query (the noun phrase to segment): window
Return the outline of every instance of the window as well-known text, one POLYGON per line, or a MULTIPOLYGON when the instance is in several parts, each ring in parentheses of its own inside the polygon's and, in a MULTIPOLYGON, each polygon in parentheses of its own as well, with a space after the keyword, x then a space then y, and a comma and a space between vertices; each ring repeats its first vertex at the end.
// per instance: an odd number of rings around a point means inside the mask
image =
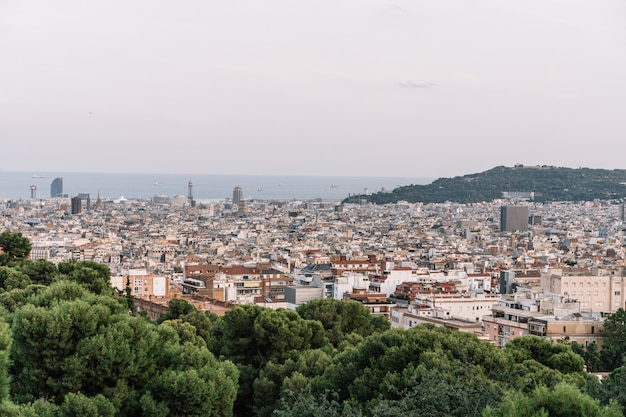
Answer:
POLYGON ((566 331, 566 326, 563 326, 563 333, 566 333, 567 329, 566 331))
POLYGON ((616 296, 620 296, 621 294, 621 292, 619 291, 615 291, 614 294, 616 296))
POLYGON ((591 329, 591 334, 595 334, 595 326, 592 326, 591 329))

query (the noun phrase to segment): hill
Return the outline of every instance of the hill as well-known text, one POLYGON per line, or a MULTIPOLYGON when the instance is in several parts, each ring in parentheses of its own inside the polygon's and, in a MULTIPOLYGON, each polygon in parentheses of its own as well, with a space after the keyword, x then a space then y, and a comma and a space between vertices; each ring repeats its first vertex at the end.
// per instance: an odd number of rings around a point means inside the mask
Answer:
POLYGON ((376 204, 395 203, 399 201, 434 203, 446 202, 473 203, 503 198, 507 192, 509 196, 527 197, 535 201, 589 201, 597 199, 620 199, 626 197, 626 169, 615 170, 580 168, 576 169, 550 166, 529 166, 517 165, 513 167, 498 166, 484 172, 449 178, 440 178, 427 185, 410 185, 397 188, 390 192, 380 192, 370 195, 358 195, 347 198, 343 202, 353 202, 363 199, 376 204))

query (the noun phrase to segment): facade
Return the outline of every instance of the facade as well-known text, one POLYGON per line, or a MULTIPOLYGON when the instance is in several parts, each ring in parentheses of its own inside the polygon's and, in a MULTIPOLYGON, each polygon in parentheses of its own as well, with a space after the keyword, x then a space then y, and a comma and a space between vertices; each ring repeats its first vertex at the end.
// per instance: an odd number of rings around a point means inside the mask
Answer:
POLYGON ((76 214, 80 214, 82 211, 82 201, 80 197, 73 197, 71 200, 71 214, 75 215, 76 214))
POLYGON ((306 303, 312 300, 318 299, 322 299, 324 294, 324 289, 320 287, 309 287, 293 286, 289 286, 285 288, 285 298, 287 305, 287 309, 295 310, 298 306, 306 303))
POLYGON ((147 299, 158 298, 167 298, 169 295, 169 280, 163 276, 156 276, 143 269, 133 269, 126 271, 127 275, 111 276, 111 286, 119 291, 124 291, 128 282, 130 286, 133 297, 147 299))
POLYGON ((483 317, 483 331, 488 340, 501 347, 510 341, 518 337, 532 335, 555 341, 567 339, 585 345, 594 342, 601 345, 599 334, 604 318, 602 313, 580 313, 581 304, 575 300, 552 294, 545 294, 530 291, 526 292, 503 296, 493 308, 491 314, 483 317))
POLYGON ((238 209, 241 205, 244 199, 243 198, 243 191, 241 186, 236 186, 233 191, 233 194, 232 203, 234 207, 236 205, 238 209))
POLYGON ((529 320, 529 330, 528 334, 543 337, 555 342, 559 340, 567 339, 570 342, 576 342, 581 345, 586 346, 592 343, 596 343, 600 348, 602 345, 602 338, 599 333, 602 328, 604 319, 601 315, 593 313, 574 313, 560 318, 553 317, 529 320))
POLYGON ((385 316, 389 321, 392 309, 396 304, 393 302, 388 300, 386 294, 380 293, 370 293, 364 290, 356 290, 352 293, 345 293, 343 299, 345 301, 358 301, 373 315, 385 316))
POLYGON ((63 197, 63 178, 61 177, 56 177, 51 183, 50 193, 50 197, 53 198, 63 197))
POLYGON ((528 230, 529 212, 528 206, 501 206, 501 224, 500 231, 503 232, 524 231, 528 230))
POLYGON ((580 274, 554 268, 543 274, 541 287, 543 291, 553 293, 580 302, 580 312, 587 312, 613 313, 620 308, 626 308, 626 278, 621 270, 613 271, 604 271, 596 270, 594 275, 580 274))

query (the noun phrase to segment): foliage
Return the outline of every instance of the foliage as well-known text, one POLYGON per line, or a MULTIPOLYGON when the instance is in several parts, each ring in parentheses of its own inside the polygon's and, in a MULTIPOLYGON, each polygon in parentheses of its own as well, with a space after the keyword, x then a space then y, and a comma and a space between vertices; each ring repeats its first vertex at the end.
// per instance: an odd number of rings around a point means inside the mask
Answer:
POLYGON ((9 398, 10 379, 8 374, 9 362, 9 353, 12 342, 12 336, 11 331, 7 323, 0 319, 0 404, 7 401, 9 398))
POLYGON ((599 350, 597 343, 595 342, 589 343, 586 347, 574 341, 571 344, 572 351, 582 357, 587 368, 588 372, 596 372, 602 369, 599 350))
POLYGON ((9 291, 15 289, 23 289, 30 285, 31 281, 29 277, 25 274, 16 269, 10 267, 4 266, 0 266, 0 291, 9 291))
POLYGON ((625 362, 626 346, 626 310, 620 308, 614 313, 609 315, 605 320, 600 333, 603 339, 603 346, 600 355, 602 369, 610 371, 622 366, 625 362))
POLYGON ((619 403, 623 409, 626 409, 626 367, 620 367, 611 372, 602 384, 602 390, 598 396, 603 404, 606 404, 613 400, 619 403))
POLYGON ((237 306, 230 310, 213 325, 211 340, 211 349, 217 355, 233 362, 237 365, 240 375, 240 382, 235 409, 236 414, 248 414, 253 412, 254 406, 254 381, 259 375, 260 370, 269 362, 280 363, 289 358, 291 353, 321 348, 327 345, 328 341, 324 335, 324 330, 320 322, 302 319, 296 312, 282 309, 273 310, 251 305, 237 306))
MULTIPOLYGON (((159 416, 180 415, 231 416, 238 386, 238 371, 234 364, 216 359, 207 348, 204 339, 198 335, 194 326, 179 319, 164 322, 161 326, 128 314, 128 306, 124 297, 114 297, 102 285, 109 280, 108 270, 90 263, 69 263, 60 266, 60 274, 50 286, 30 286, 26 289, 14 289, 1 294, 7 307, 1 309, 10 327, 0 321, 0 409, 2 415, 31 416, 115 416, 120 415, 159 416), (12 403, 8 400, 7 382, 10 381, 12 403), (8 304, 10 294, 17 302, 8 304)), ((15 269, 9 272, 28 276, 15 269)))
POLYGON ((334 299, 321 299, 311 301, 298 307, 297 310, 301 317, 308 320, 316 320, 321 322, 326 332, 326 336, 333 345, 338 346, 345 338, 347 334, 355 333, 365 337, 375 332, 387 331, 390 327, 390 323, 382 317, 371 315, 369 311, 360 303, 356 301, 349 301, 347 302, 334 299))
POLYGON ((0 247, 3 253, 0 253, 0 265, 12 265, 27 258, 30 253, 32 246, 29 239, 25 237, 23 237, 21 233, 13 233, 9 231, 0 232, 0 247))
POLYGON ((20 271, 28 276, 33 284, 49 285, 56 279, 59 274, 58 267, 53 263, 44 259, 39 259, 35 261, 25 260, 19 267, 20 271))
POLYGON ((483 172, 450 178, 440 178, 427 185, 410 185, 397 188, 390 192, 380 192, 369 195, 358 195, 345 199, 344 203, 363 199, 378 204, 395 203, 401 200, 410 202, 439 203, 449 201, 463 203, 474 203, 502 198, 502 193, 512 191, 534 193, 534 201, 591 201, 597 199, 620 199, 626 197, 626 188, 622 185, 626 180, 626 170, 589 169, 589 168, 576 169, 557 167, 509 167, 499 166, 483 172))
MULTIPOLYGON (((325 299, 294 311, 265 309, 257 306, 237 306, 220 317, 200 311, 184 300, 173 299, 166 314, 154 323, 132 314, 126 296, 111 291, 109 269, 92 262, 65 262, 56 267, 46 262, 22 260, 13 266, 0 266, 0 415, 25 417, 94 416, 231 416, 236 415, 300 417, 310 415, 370 417, 415 415, 434 416, 523 415, 577 415, 620 416, 616 400, 623 404, 626 381, 622 368, 613 372, 603 385, 583 373, 583 362, 598 356, 594 347, 552 343, 537 337, 518 337, 501 350, 469 334, 424 324, 408 330, 388 330, 388 324, 369 314, 360 304, 325 299), (561 405, 562 400, 578 402, 576 406, 561 405)), ((619 336, 619 324, 613 331, 619 336)))
POLYGON ((58 265, 59 272, 65 275, 66 279, 80 284, 90 291, 96 294, 104 294, 113 295, 114 291, 110 285, 110 270, 106 265, 91 261, 83 261, 79 262, 63 262, 58 265))
POLYGON ((571 346, 561 343, 553 343, 549 340, 538 337, 520 337, 512 340, 505 345, 504 349, 513 355, 518 362, 522 362, 528 360, 534 360, 543 365, 547 366, 564 374, 583 372, 584 361, 580 356, 573 352, 571 346))
POLYGON ((483 417, 506 417, 510 416, 527 417, 578 417, 614 417, 623 416, 620 408, 615 402, 603 407, 595 400, 572 385, 565 383, 559 383, 552 389, 541 386, 534 389, 530 395, 525 395, 521 393, 515 393, 508 395, 500 405, 494 408, 488 407, 483 413, 483 417))
POLYGON ((345 402, 340 402, 337 397, 336 393, 326 392, 320 395, 312 393, 308 387, 304 392, 296 396, 290 392, 288 394, 292 400, 289 405, 275 410, 272 416, 281 417, 317 417, 321 416, 330 417, 362 417, 363 413, 358 409, 345 402))
POLYGON ((282 363, 271 361, 265 365, 253 383, 253 389, 254 409, 257 416, 269 416, 278 405, 280 400, 289 401, 289 396, 300 394, 307 386, 308 382, 311 377, 322 375, 324 371, 331 361, 331 356, 319 349, 294 353, 282 363))

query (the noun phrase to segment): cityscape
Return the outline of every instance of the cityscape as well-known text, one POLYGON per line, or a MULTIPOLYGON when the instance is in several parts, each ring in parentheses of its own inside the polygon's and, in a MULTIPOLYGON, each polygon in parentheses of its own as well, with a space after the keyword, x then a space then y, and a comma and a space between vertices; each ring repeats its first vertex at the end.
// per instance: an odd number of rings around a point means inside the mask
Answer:
MULTIPOLYGON (((110 271, 108 286, 133 298, 133 310, 156 323, 169 315, 172 303, 184 302, 201 312, 225 319, 240 307, 297 312, 324 300, 343 303, 355 302, 387 328, 408 330, 430 326, 468 335, 499 350, 533 335, 554 345, 572 344, 585 359, 587 372, 594 372, 599 382, 609 374, 586 353, 603 348, 603 322, 626 307, 625 203, 620 200, 535 203, 528 193, 503 192, 503 199, 479 203, 398 203, 375 205, 364 199, 356 202, 312 200, 245 200, 243 187, 234 185, 231 197, 209 203, 199 203, 193 197, 193 182, 189 180, 187 196, 156 195, 150 199, 104 199, 84 193, 72 197, 63 192, 63 177, 50 182, 50 197, 0 201, 2 230, 25 237, 30 243, 29 262, 46 262, 57 265, 100 264, 110 271)), ((235 401, 236 415, 243 413, 235 401)))
POLYGON ((623 166, 626 103, 625 2, 620 0, 464 1, 280 1, 54 1, 0 1, 1 35, 0 152, 0 417, 624 417, 626 413, 626 170, 623 166))

